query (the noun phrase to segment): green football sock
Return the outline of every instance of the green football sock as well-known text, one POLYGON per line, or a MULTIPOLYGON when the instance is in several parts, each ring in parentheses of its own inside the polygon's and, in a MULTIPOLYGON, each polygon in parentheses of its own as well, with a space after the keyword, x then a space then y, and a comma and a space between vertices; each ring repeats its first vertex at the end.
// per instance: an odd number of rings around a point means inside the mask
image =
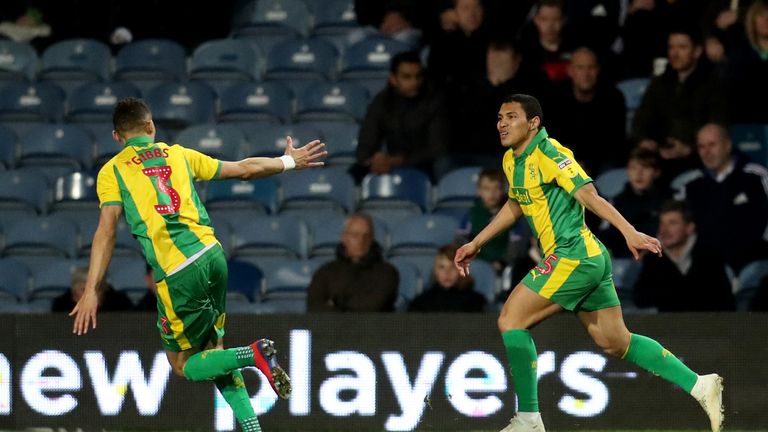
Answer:
POLYGON ((244 432, 261 432, 261 428, 250 401, 244 382, 242 374, 238 369, 228 374, 219 377, 215 379, 216 386, 233 411, 244 432))
POLYGON ((224 350, 218 349, 205 350, 195 354, 188 359, 184 367, 184 374, 187 379, 191 381, 201 381, 210 380, 227 374, 232 371, 248 366, 254 366, 253 350, 249 347, 239 347, 224 350))
POLYGON ((537 356, 535 344, 528 330, 515 329, 504 332, 502 336, 507 355, 511 373, 513 377, 515 389, 518 399, 518 412, 538 412, 537 375, 537 356))
POLYGON ((623 358, 641 367, 658 376, 679 386, 689 393, 692 389, 697 380, 698 375, 689 368, 673 354, 660 345, 657 341, 641 335, 633 334, 632 333, 629 346, 623 358))

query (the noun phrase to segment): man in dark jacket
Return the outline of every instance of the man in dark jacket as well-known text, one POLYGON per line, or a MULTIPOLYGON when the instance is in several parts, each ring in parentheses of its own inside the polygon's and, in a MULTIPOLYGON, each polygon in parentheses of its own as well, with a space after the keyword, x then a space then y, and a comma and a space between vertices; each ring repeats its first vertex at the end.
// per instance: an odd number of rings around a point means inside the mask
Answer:
MULTIPOLYGON (((83 295, 88 271, 88 267, 78 267, 73 270, 71 282, 71 289, 54 298, 51 308, 51 312, 67 312, 71 311, 83 295)), ((134 307, 130 300, 123 292, 115 290, 110 284, 105 282, 98 286, 98 295, 99 311, 129 311, 134 307)))
POLYGON ((393 311, 398 292, 399 276, 397 269, 383 260, 380 247, 374 240, 373 223, 367 215, 356 213, 347 218, 341 238, 341 244, 337 250, 337 259, 319 268, 313 277, 308 290, 307 305, 307 312, 374 312, 393 311))

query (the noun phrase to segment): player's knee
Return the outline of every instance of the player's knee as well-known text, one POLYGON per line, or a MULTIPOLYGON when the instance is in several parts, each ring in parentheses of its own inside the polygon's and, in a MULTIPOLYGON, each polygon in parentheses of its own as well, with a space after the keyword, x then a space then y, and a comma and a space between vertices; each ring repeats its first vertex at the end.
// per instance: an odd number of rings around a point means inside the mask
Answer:
POLYGON ((185 361, 178 361, 171 364, 173 373, 177 376, 185 379, 187 378, 184 373, 184 367, 186 363, 185 361))
POLYGON ((527 328, 526 324, 522 320, 518 319, 513 315, 502 311, 497 320, 497 326, 500 332, 503 333, 510 330, 521 329, 527 328))

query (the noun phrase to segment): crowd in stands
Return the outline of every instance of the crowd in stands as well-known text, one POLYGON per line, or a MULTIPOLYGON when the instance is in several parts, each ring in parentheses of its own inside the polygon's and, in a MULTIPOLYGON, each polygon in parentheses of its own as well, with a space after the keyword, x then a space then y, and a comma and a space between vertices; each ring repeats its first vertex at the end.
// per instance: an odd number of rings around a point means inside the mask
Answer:
MULTIPOLYGON (((0 77, 0 288, 8 310, 66 310, 78 294, 68 276, 85 263, 97 216, 93 175, 119 148, 111 139, 111 108, 119 97, 140 96, 150 102, 161 140, 176 142, 224 159, 281 154, 288 134, 300 143, 319 137, 329 145, 328 167, 313 173, 292 173, 278 179, 201 185, 200 194, 210 211, 216 233, 230 257, 232 310, 244 312, 493 310, 541 256, 526 227, 519 224, 486 246, 473 269, 473 280, 459 280, 447 265, 457 244, 480 231, 506 201, 506 180, 499 169, 503 152, 495 126, 499 103, 511 93, 537 96, 547 114, 542 123, 549 135, 570 148, 600 190, 637 228, 661 239, 664 257, 647 256, 633 264, 619 233, 589 215, 586 222, 614 255, 617 288, 626 308, 659 311, 768 310, 768 1, 764 0, 515 0, 244 0, 219 2, 204 12, 177 1, 142 0, 109 2, 25 0, 0 5, 0 77), (67 269, 57 280, 52 269, 67 269)), ((152 305, 140 256, 129 232, 119 233, 107 293, 126 293, 131 302, 152 305)))

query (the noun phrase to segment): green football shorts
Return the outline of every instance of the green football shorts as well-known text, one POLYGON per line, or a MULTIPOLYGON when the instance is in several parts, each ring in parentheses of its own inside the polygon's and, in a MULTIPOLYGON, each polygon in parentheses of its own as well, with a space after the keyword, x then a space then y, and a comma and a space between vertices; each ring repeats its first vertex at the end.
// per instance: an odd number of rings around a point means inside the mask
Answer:
POLYGON ((209 340, 214 343, 224 335, 224 328, 228 272, 226 258, 222 248, 217 244, 183 269, 157 282, 158 304, 158 318, 157 325, 165 350, 177 352, 193 348, 203 348, 209 340))
POLYGON ((543 297, 548 299, 570 311, 592 311, 621 305, 612 278, 612 266, 610 256, 601 244, 602 253, 596 256, 578 260, 553 254, 546 257, 523 278, 522 283, 543 297))

